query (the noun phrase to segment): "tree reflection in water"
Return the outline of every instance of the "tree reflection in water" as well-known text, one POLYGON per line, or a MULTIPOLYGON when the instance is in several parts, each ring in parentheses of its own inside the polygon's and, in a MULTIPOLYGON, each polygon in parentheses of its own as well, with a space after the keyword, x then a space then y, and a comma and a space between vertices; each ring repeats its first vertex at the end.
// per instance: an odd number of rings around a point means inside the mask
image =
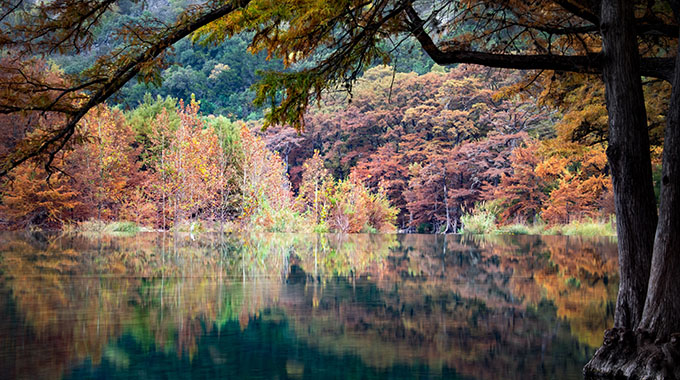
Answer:
POLYGON ((230 376, 260 378, 328 377, 333 378, 411 378, 420 376, 474 378, 580 378, 581 367, 599 344, 602 332, 612 321, 617 285, 616 243, 608 240, 559 237, 511 236, 357 235, 208 235, 195 240, 187 236, 146 233, 128 237, 89 236, 1 235, 0 244, 0 372, 14 378, 230 376))

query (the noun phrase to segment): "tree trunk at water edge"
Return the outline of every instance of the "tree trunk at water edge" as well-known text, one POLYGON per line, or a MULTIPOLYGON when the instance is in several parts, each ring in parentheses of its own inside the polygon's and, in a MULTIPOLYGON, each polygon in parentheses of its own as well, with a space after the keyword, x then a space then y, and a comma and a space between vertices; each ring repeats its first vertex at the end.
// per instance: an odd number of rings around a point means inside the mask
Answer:
MULTIPOLYGON (((620 202, 636 200, 625 192, 644 191, 647 185, 642 177, 626 176, 628 181, 638 181, 637 186, 622 186, 621 179, 621 155, 633 153, 621 149, 621 136, 633 143, 643 142, 649 152, 646 128, 643 136, 633 133, 636 124, 622 125, 612 118, 626 113, 617 112, 617 99, 626 98, 620 71, 625 70, 618 52, 625 52, 626 30, 611 28, 617 21, 624 20, 620 25, 626 25, 626 20, 633 16, 631 6, 620 0, 604 0, 602 14, 605 61, 604 70, 610 121, 610 146, 608 153, 613 176, 617 214, 617 225, 621 279, 614 328, 605 333, 604 343, 584 369, 586 377, 609 377, 643 379, 680 379, 680 270, 680 68, 680 62, 676 55, 675 71, 672 81, 672 94, 668 111, 663 156, 662 185, 658 224, 656 220, 656 207, 642 204, 632 207, 640 213, 637 221, 621 208, 620 202), (654 238, 648 250, 649 228, 655 228, 654 238), (648 284, 640 285, 646 276, 648 284), (617 36, 624 36, 621 41, 616 41, 617 36), (646 297, 641 305, 640 295, 646 297)), ((638 112, 635 108, 629 108, 627 118, 632 120, 638 112)), ((638 156, 634 159, 641 163, 650 163, 649 159, 638 156)), ((629 75, 639 78, 638 72, 629 75)), ((628 63, 629 68, 638 67, 628 63)), ((637 58, 637 47, 633 53, 637 58)), ((629 34, 634 32, 628 28, 629 34)))
POLYGON ((632 27, 633 4, 626 0, 603 0, 601 17, 604 59, 603 68, 609 123, 609 145, 607 151, 612 177, 616 210, 620 276, 620 285, 615 316, 615 327, 633 329, 637 327, 642 317, 650 270, 655 229, 657 224, 656 203, 654 195, 646 114, 639 70, 639 58, 636 35, 632 27))
POLYGON ((680 59, 676 59, 676 65, 673 83, 673 88, 667 116, 667 123, 664 144, 662 177, 659 212, 659 220, 656 233, 654 247, 649 286, 642 320, 641 327, 661 340, 667 341, 673 333, 680 332, 680 59))

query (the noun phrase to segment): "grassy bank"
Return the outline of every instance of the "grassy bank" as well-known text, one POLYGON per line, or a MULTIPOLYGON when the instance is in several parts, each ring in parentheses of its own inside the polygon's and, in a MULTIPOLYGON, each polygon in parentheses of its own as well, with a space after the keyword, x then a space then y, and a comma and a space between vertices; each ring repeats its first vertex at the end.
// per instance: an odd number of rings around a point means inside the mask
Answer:
MULTIPOLYGON (((616 225, 613 217, 608 220, 595 220, 587 219, 580 221, 575 220, 567 224, 549 226, 543 223, 527 224, 519 223, 504 225, 496 225, 494 216, 484 212, 479 212, 474 214, 466 214, 461 217, 463 227, 458 233, 475 234, 539 235, 598 236, 616 236, 616 225)), ((117 235, 131 235, 141 232, 148 232, 157 230, 139 225, 133 222, 125 221, 108 222, 96 220, 91 220, 66 226, 63 231, 70 232, 117 235)), ((219 224, 208 222, 187 222, 178 226, 178 231, 195 233, 212 232, 235 232, 239 230, 234 223, 225 223, 220 228, 219 224)), ((254 231, 267 232, 321 233, 330 232, 321 225, 303 227, 290 225, 288 229, 261 231, 255 228, 254 231)), ((378 231, 364 231, 372 234, 378 231)))
POLYGON ((99 234, 98 233, 117 235, 133 235, 140 232, 151 231, 152 229, 141 226, 134 222, 126 221, 119 221, 109 222, 98 220, 89 220, 77 224, 65 225, 63 229, 66 232, 73 232, 99 234))
POLYGON ((484 210, 474 213, 467 213, 462 216, 461 220, 463 227, 460 232, 474 234, 490 234, 535 235, 563 235, 586 236, 616 236, 616 224, 613 216, 606 220, 595 220, 587 218, 582 220, 574 220, 567 224, 557 225, 550 226, 544 223, 539 222, 531 224, 518 223, 505 225, 498 225, 494 214, 489 211, 484 210))

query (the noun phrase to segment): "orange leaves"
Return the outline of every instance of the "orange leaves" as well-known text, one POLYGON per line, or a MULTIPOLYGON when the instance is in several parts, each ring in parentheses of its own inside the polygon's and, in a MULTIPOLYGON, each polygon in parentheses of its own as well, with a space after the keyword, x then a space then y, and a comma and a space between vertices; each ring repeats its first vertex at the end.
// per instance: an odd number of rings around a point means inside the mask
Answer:
POLYGON ((327 169, 324 166, 323 160, 320 156, 318 150, 314 150, 314 155, 303 163, 302 181, 299 188, 298 194, 298 202, 301 203, 303 210, 311 213, 315 224, 319 224, 325 221, 328 216, 330 206, 329 197, 331 188, 334 184, 333 179, 329 174, 327 169))
MULTIPOLYGON (((307 113, 305 139, 290 151, 292 180, 296 185, 304 159, 312 156, 314 149, 320 150, 327 168, 335 177, 344 178, 355 172, 373 191, 382 186, 391 203, 402 210, 399 216, 399 224, 405 228, 413 221, 409 217, 421 218, 407 209, 407 204, 422 204, 424 218, 433 221, 446 220, 443 198, 432 194, 444 194, 442 189, 424 192, 411 191, 419 200, 406 200, 405 196, 417 182, 408 183, 417 175, 409 172, 409 166, 416 163, 422 168, 432 165, 429 176, 444 164, 450 166, 447 170, 447 189, 456 200, 450 207, 451 220, 456 218, 459 199, 469 204, 480 197, 480 190, 486 181, 492 180, 496 186, 501 176, 509 171, 508 157, 518 133, 549 127, 551 115, 530 99, 493 99, 495 88, 518 80, 517 76, 470 66, 461 65, 455 68, 418 75, 414 73, 399 73, 386 66, 379 66, 368 69, 354 87, 353 96, 348 104, 347 98, 330 94, 325 98, 321 108, 307 113), (480 142, 490 136, 490 141, 480 142)), ((424 177, 416 181, 433 184, 424 177)))
MULTIPOLYGON (((592 75, 572 73, 545 72, 533 82, 534 86, 540 90, 537 97, 541 103, 558 110, 561 114, 555 125, 558 139, 563 143, 570 143, 575 142, 586 145, 593 145, 606 142, 608 137, 608 118, 604 90, 604 86, 599 77, 592 75)), ((665 126, 665 115, 670 97, 670 86, 667 82, 659 81, 645 81, 643 85, 651 145, 661 145, 665 126)))
POLYGON ((18 168, 4 188, 3 205, 3 213, 9 220, 12 226, 19 228, 31 225, 46 228, 60 228, 64 222, 85 220, 91 218, 110 220, 119 218, 122 205, 143 181, 138 174, 139 167, 136 163, 138 152, 134 147, 134 134, 120 111, 101 106, 87 114, 78 127, 78 133, 81 138, 80 144, 71 147, 69 151, 60 156, 55 165, 61 171, 52 175, 48 184, 46 172, 34 163, 18 168))
POLYGON ((367 232, 393 232, 397 209, 390 206, 389 202, 382 192, 372 193, 367 188, 356 176, 352 175, 348 179, 335 182, 329 192, 330 204, 328 226, 331 231, 348 233, 367 232))
POLYGON ((10 223, 10 228, 28 228, 33 226, 44 228, 60 228, 63 222, 72 218, 74 209, 80 205, 78 194, 71 186, 69 177, 61 173, 57 173, 52 176, 50 183, 46 181, 47 175, 41 166, 25 165, 18 167, 3 188, 1 211, 10 223))
MULTIPOLYGON (((143 152, 132 129, 120 111, 99 107, 88 114, 78 127, 84 141, 61 159, 59 165, 66 174, 53 175, 50 188, 44 180, 46 175, 41 169, 25 168, 18 172, 13 181, 4 187, 3 214, 17 227, 37 224, 46 227, 60 227, 65 220, 77 222, 93 218, 107 221, 128 220, 145 225, 153 225, 165 228, 189 218, 217 218, 224 220, 236 212, 232 208, 242 190, 237 184, 240 168, 236 162, 237 143, 222 135, 226 131, 221 124, 208 125, 200 115, 198 102, 192 101, 185 106, 181 101, 179 110, 163 110, 157 114, 142 138, 146 139, 143 152), (169 122, 174 111, 180 123, 169 122)), ((264 186, 273 189, 281 188, 280 184, 269 183, 264 186)), ((284 171, 280 159, 277 165, 284 171)))
POLYGON ((538 216, 550 225, 588 218, 606 218, 613 212, 612 187, 610 178, 607 173, 607 158, 603 147, 587 147, 574 143, 562 143, 558 138, 542 142, 528 141, 526 147, 515 148, 511 157, 512 174, 502 179, 500 185, 493 193, 494 198, 500 198, 503 209, 500 215, 500 221, 504 223, 512 221, 527 222, 538 216))
POLYGON ((536 166, 535 172, 545 183, 549 190, 549 197, 543 207, 541 217, 550 224, 563 223, 586 218, 608 217, 613 211, 612 187, 610 177, 606 174, 607 160, 604 147, 591 147, 575 146, 578 149, 558 151, 549 156, 536 166))
POLYGON ((153 196, 147 187, 136 187, 131 191, 122 202, 118 216, 119 220, 125 220, 134 222, 138 225, 145 226, 153 226, 157 224, 158 218, 158 205, 154 202, 152 202, 153 196))
POLYGON ((167 217, 176 224, 188 218, 196 218, 213 204, 218 203, 219 196, 226 185, 226 181, 221 170, 222 151, 217 136, 212 128, 208 128, 205 122, 198 114, 200 106, 193 98, 188 105, 181 100, 177 112, 180 122, 175 130, 170 129, 168 111, 164 110, 157 116, 152 128, 151 139, 154 143, 156 150, 153 160, 154 168, 157 173, 155 187, 162 221, 158 223, 165 227, 167 217))
POLYGON ((79 217, 85 218, 90 217, 109 220, 117 218, 119 208, 122 203, 139 183, 137 176, 138 166, 136 162, 138 150, 134 148, 134 133, 119 110, 112 110, 105 106, 101 106, 88 113, 79 127, 82 134, 88 137, 88 141, 76 149, 73 158, 73 171, 78 173, 79 180, 76 185, 91 211, 79 217))
POLYGON ((290 191, 290 185, 285 169, 284 163, 278 154, 267 149, 265 144, 261 137, 254 135, 245 124, 242 124, 240 133, 241 144, 243 153, 241 191, 242 197, 240 218, 242 222, 266 229, 270 229, 280 222, 279 218, 292 207, 292 197, 290 191))
POLYGON ((544 161, 537 164, 535 170, 537 175, 547 180, 553 180, 559 177, 564 172, 569 161, 566 157, 555 156, 551 156, 544 160, 544 161))
POLYGON ((355 19, 359 22, 370 13, 370 9, 364 6, 363 2, 348 0, 330 2, 321 0, 289 0, 285 1, 267 0, 258 0, 249 2, 247 8, 233 12, 226 17, 203 28, 197 33, 196 40, 203 39, 210 42, 218 42, 234 34, 248 30, 256 32, 250 50, 254 52, 266 50, 269 58, 276 56, 282 58, 287 66, 311 55, 321 45, 330 44, 335 38, 332 33, 332 23, 344 20, 349 17, 350 9, 354 14, 355 19))
MULTIPOLYGON (((560 178, 556 189, 551 192, 549 198, 542 211, 542 216, 544 220, 550 224, 561 223, 568 223, 574 220, 580 220, 586 218, 596 218, 602 216, 600 210, 608 205, 601 204, 605 201, 611 201, 606 195, 612 191, 611 186, 611 180, 603 175, 596 176, 585 179, 579 178, 579 176, 569 173, 560 178)), ((608 207, 609 211, 613 208, 608 207)))
POLYGON ((337 232, 351 233, 376 231, 385 232, 390 232, 394 230, 394 224, 398 210, 392 207, 381 188, 377 193, 371 193, 361 180, 358 174, 352 173, 348 179, 337 181, 330 176, 324 166, 318 151, 314 151, 314 156, 303 163, 303 177, 297 200, 300 210, 308 216, 313 224, 337 232))
POLYGON ((504 209, 499 216, 502 223, 512 220, 520 222, 531 222, 538 214, 544 202, 547 197, 544 192, 545 188, 544 180, 538 175, 535 169, 540 160, 537 154, 538 150, 538 143, 527 139, 526 146, 515 148, 510 157, 512 175, 502 177, 500 184, 493 192, 493 197, 501 200, 501 205, 504 209))

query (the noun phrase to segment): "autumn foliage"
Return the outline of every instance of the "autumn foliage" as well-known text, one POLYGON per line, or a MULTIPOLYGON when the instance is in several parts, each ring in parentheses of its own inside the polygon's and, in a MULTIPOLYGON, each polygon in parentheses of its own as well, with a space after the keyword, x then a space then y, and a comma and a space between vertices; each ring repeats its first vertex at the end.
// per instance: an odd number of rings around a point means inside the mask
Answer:
POLYGON ((390 206, 390 202, 382 189, 372 193, 359 179, 357 175, 353 173, 346 180, 335 180, 325 167, 319 151, 315 151, 313 156, 303 164, 302 181, 300 185, 297 201, 300 211, 306 215, 317 225, 319 230, 329 230, 352 233, 357 232, 392 232, 398 210, 390 206))
POLYGON ((103 221, 126 220, 154 228, 193 228, 199 224, 277 231, 387 232, 396 230, 452 233, 464 228, 460 218, 482 202, 492 204, 497 224, 530 223, 562 224, 585 219, 607 218, 614 212, 611 186, 605 152, 606 144, 582 130, 587 123, 596 130, 603 129, 597 89, 572 88, 557 94, 548 90, 523 92, 524 76, 463 65, 449 70, 435 66, 429 74, 395 73, 385 65, 368 69, 356 85, 352 97, 328 93, 318 107, 310 109, 305 116, 306 130, 300 134, 291 128, 278 126, 262 131, 260 122, 231 121, 223 117, 201 115, 200 102, 146 97, 140 107, 127 113, 104 106, 94 109, 79 123, 78 139, 58 159, 59 170, 48 177, 37 161, 14 172, 3 186, 2 217, 7 228, 55 228, 92 219, 103 221), (561 115, 566 104, 576 103, 574 108, 561 115))
POLYGON ((318 198, 325 203, 323 214, 312 212, 310 196, 302 191, 296 199, 283 160, 278 152, 269 149, 262 135, 243 122, 232 122, 225 118, 201 116, 199 102, 192 98, 189 102, 160 99, 148 101, 128 115, 119 110, 101 106, 90 112, 79 125, 80 142, 69 146, 55 163, 58 171, 48 174, 38 162, 20 166, 4 184, 0 212, 6 228, 40 228, 55 229, 90 220, 105 222, 132 221, 139 225, 160 229, 185 228, 193 231, 200 224, 239 229, 282 231, 302 231, 316 229, 345 232, 374 231, 392 231, 395 212, 382 193, 374 193, 355 178, 339 181, 310 171, 306 177, 318 177, 319 185, 324 186, 318 198))
MULTIPOLYGON (((607 218, 614 212, 604 144, 596 141, 575 142, 573 130, 582 125, 561 119, 561 106, 549 97, 556 95, 548 91, 521 92, 526 80, 523 75, 462 65, 449 70, 435 66, 429 74, 395 73, 388 67, 376 67, 368 70, 355 86, 351 99, 333 94, 326 96, 320 107, 311 109, 305 116, 306 131, 300 136, 287 133, 287 129, 278 127, 266 133, 268 144, 274 149, 283 148, 292 183, 306 199, 316 220, 328 217, 328 205, 318 196, 328 191, 320 177, 355 178, 377 193, 382 193, 398 210, 395 222, 397 227, 406 231, 439 232, 458 232, 462 227, 460 217, 481 201, 495 201, 499 206, 497 223, 531 223, 541 220, 550 225, 588 218, 607 218), (314 181, 309 178, 311 172, 317 173, 314 181)), ((569 112, 569 118, 577 118, 577 112, 569 112)))

